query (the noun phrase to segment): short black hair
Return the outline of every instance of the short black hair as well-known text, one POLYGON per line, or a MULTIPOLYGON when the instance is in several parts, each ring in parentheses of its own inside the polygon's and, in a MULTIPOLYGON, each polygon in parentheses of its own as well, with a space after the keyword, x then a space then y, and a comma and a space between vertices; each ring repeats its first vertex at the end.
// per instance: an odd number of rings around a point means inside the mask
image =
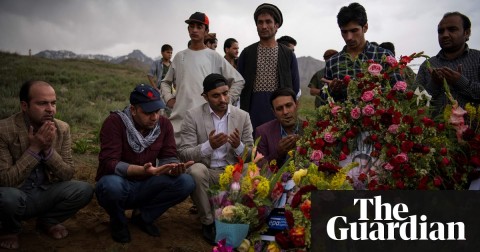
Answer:
POLYGON ((31 100, 31 96, 30 98, 29 93, 31 86, 37 82, 39 82, 39 80, 29 80, 25 82, 24 82, 21 87, 20 89, 19 96, 20 101, 23 102, 29 103, 29 101, 31 100))
POLYGON ((448 12, 444 14, 443 18, 446 18, 452 16, 459 16, 461 17, 463 22, 463 26, 464 30, 472 29, 471 28, 471 22, 469 18, 465 15, 457 11, 453 12, 448 12))
POLYGON ((284 87, 276 90, 271 94, 270 99, 270 103, 273 110, 273 100, 280 96, 291 96, 295 103, 296 101, 297 103, 296 95, 294 91, 290 88, 284 87))
POLYGON ((277 39, 278 44, 279 43, 281 43, 287 46, 289 45, 287 44, 293 44, 295 46, 297 45, 297 41, 293 38, 289 36, 283 36, 277 39))
POLYGON ((227 38, 229 39, 225 40, 224 45, 224 51, 225 53, 227 48, 231 48, 233 44, 234 43, 238 43, 238 41, 236 39, 232 38, 227 38))
POLYGON ((366 11, 364 7, 358 3, 354 2, 347 6, 343 6, 340 10, 337 16, 337 24, 341 27, 346 25, 352 21, 356 21, 359 25, 363 27, 368 21, 366 11))
POLYGON ((161 48, 161 52, 164 52, 169 50, 173 51, 173 50, 172 46, 168 44, 164 44, 161 48))
POLYGON ((384 42, 380 44, 379 47, 386 49, 392 52, 393 56, 395 56, 395 47, 393 43, 391 42, 384 42))

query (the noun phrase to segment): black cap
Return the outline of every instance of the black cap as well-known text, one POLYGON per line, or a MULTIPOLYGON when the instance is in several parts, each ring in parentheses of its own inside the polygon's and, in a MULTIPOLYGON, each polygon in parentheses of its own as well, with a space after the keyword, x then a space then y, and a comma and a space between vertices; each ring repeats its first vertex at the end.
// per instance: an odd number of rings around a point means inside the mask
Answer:
POLYGON ((220 74, 212 73, 213 74, 209 74, 204 80, 203 85, 203 91, 202 95, 207 93, 212 90, 222 86, 227 85, 228 86, 226 78, 220 74))
POLYGON ((161 100, 159 92, 150 85, 142 84, 138 84, 135 88, 130 95, 130 104, 135 105, 139 104, 144 112, 149 113, 165 108, 165 103, 161 100))
POLYGON ((193 23, 199 23, 203 24, 207 26, 209 25, 209 20, 205 13, 199 12, 194 12, 196 13, 192 14, 188 20, 186 20, 184 21, 188 24, 193 23))
POLYGON ((278 7, 272 4, 267 3, 263 3, 257 7, 254 13, 254 18, 255 22, 256 22, 259 15, 263 10, 271 10, 269 11, 273 12, 273 17, 275 21, 279 24, 279 28, 282 26, 283 22, 283 17, 282 13, 278 7))

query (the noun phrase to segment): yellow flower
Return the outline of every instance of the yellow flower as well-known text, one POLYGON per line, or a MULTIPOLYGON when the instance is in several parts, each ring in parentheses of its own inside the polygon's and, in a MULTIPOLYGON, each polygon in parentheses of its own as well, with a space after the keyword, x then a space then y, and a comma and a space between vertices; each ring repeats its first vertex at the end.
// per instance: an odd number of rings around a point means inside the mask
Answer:
POLYGON ((228 221, 231 221, 234 216, 234 212, 235 206, 231 205, 224 207, 222 211, 222 218, 228 221))
POLYGON ((293 157, 294 153, 293 150, 290 150, 288 153, 289 156, 292 157, 293 157))
POLYGON ((300 182, 302 178, 306 175, 307 175, 307 170, 305 169, 301 169, 297 171, 296 171, 293 176, 293 179, 296 185, 300 185, 300 182))
POLYGON ((255 178, 260 180, 260 181, 257 186, 256 191, 257 189, 257 195, 261 198, 265 198, 268 196, 270 189, 270 184, 269 180, 268 180, 264 177, 259 176, 255 178))
POLYGON ((244 239, 241 244, 237 249, 238 252, 248 252, 251 246, 251 244, 249 240, 248 239, 244 239))
POLYGON ((277 243, 273 242, 270 242, 267 247, 267 252, 279 252, 281 251, 280 248, 277 243))

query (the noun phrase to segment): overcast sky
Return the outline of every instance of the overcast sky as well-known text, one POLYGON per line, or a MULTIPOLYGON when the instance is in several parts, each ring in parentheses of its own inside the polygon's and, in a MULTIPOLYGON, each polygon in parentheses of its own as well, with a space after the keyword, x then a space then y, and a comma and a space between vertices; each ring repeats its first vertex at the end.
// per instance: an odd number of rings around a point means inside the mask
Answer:
MULTIPOLYGON (((233 1, 229 0, 131 0, 0 0, 0 50, 27 55, 30 48, 33 55, 43 50, 68 50, 80 54, 104 54, 116 57, 130 53, 133 49, 139 49, 152 58, 160 57, 160 46, 166 43, 172 45, 175 53, 186 48, 189 39, 185 20, 196 11, 205 12, 210 20, 210 32, 215 32, 219 41, 217 52, 223 55, 223 45, 225 38, 234 37, 239 41, 240 49, 259 40, 252 14, 257 6, 266 1, 248 0, 233 1)), ((389 41, 395 44, 397 57, 420 51, 432 56, 439 51, 436 28, 444 12, 459 11, 470 17, 473 25, 469 45, 477 50, 480 43, 480 1, 472 0, 358 0, 367 10, 369 29, 366 35, 367 40, 379 42, 389 41)), ((278 30, 277 37, 288 35, 294 37, 298 43, 295 51, 297 56, 311 56, 321 60, 324 51, 329 48, 340 49, 345 45, 335 19, 340 8, 354 1, 336 0, 279 0, 269 2, 278 6, 283 13, 284 21, 283 26, 278 30)))

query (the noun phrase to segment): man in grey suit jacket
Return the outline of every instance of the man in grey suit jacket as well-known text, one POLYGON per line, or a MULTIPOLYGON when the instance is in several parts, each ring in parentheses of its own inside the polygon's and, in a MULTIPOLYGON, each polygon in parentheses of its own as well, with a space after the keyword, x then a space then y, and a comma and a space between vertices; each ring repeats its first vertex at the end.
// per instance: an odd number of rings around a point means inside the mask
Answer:
POLYGON ((226 165, 238 162, 237 157, 241 156, 245 150, 250 150, 253 145, 252 128, 251 122, 248 113, 229 104, 229 87, 225 78, 219 74, 210 74, 205 79, 203 83, 203 91, 202 95, 207 103, 187 111, 181 129, 181 142, 179 148, 179 155, 182 160, 192 160, 196 163, 190 167, 187 171, 194 179, 196 183, 196 189, 192 194, 192 198, 198 209, 202 226, 203 237, 211 244, 215 244, 215 239, 214 216, 209 201, 208 191, 210 184, 218 184, 219 175, 223 172, 226 165))

